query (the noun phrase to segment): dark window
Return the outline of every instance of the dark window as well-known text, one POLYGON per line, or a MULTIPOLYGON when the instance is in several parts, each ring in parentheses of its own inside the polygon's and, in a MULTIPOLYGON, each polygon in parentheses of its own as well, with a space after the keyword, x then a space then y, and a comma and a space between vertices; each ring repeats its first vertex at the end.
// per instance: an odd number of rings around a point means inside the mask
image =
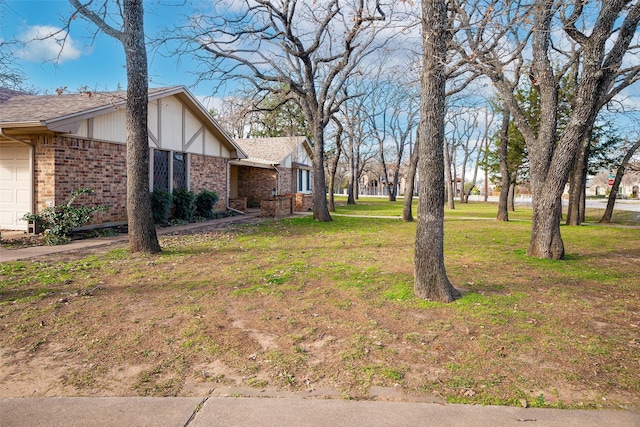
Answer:
POLYGON ((310 191, 311 190, 310 179, 310 171, 308 170, 305 171, 306 175, 306 191, 310 191))
POLYGON ((184 153, 175 152, 173 155, 173 188, 180 189, 187 188, 186 163, 186 154, 184 153))
POLYGON ((304 191, 303 186, 303 175, 302 170, 298 170, 298 192, 300 192, 304 191))
POLYGON ((153 174, 153 189, 168 191, 169 189, 169 152, 165 151, 154 150, 153 159, 154 157, 153 174))

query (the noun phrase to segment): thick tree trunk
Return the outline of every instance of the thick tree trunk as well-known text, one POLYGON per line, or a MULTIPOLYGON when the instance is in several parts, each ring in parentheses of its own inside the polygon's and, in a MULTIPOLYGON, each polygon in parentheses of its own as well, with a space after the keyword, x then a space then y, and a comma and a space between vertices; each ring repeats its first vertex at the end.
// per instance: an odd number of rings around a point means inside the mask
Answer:
POLYGON ((530 245, 528 251, 528 255, 539 258, 554 259, 563 259, 564 255, 564 246, 561 238, 560 229, 560 219, 562 212, 561 197, 549 192, 547 193, 535 193, 533 199, 533 212, 530 245))
POLYGON ((326 185, 324 167, 324 127, 318 123, 317 119, 311 122, 314 123, 314 156, 313 160, 314 172, 313 205, 313 213, 314 219, 320 222, 327 222, 332 221, 328 208, 328 204, 326 194, 326 185))
POLYGON ((126 0, 124 4, 124 27, 122 43, 125 51, 127 75, 127 97, 126 120, 127 146, 127 207, 129 242, 131 252, 157 253, 161 251, 152 217, 149 186, 149 149, 147 119, 148 97, 147 59, 143 26, 143 8, 142 1, 126 0))
POLYGON ((584 186, 583 182, 586 178, 586 172, 588 160, 591 132, 587 132, 583 138, 582 144, 578 151, 578 154, 575 158, 573 168, 569 176, 569 194, 568 209, 566 223, 568 225, 576 226, 580 225, 584 214, 581 203, 584 186))
POLYGON ((404 201, 403 205, 403 209, 402 220, 409 222, 413 221, 412 208, 413 195, 415 186, 415 180, 418 158, 419 158, 418 151, 416 146, 413 152, 410 157, 409 169, 406 180, 406 185, 404 201))
POLYGON ((444 60, 447 50, 447 9, 445 0, 426 0, 422 2, 423 67, 421 85, 421 114, 418 169, 420 189, 417 226, 415 243, 414 292, 419 298, 448 302, 460 297, 460 293, 451 284, 446 274, 444 259, 444 163, 443 155, 444 139, 445 85, 446 80, 444 60))
POLYGON ((508 152, 508 131, 510 119, 510 114, 508 109, 505 105, 503 113, 500 138, 499 157, 500 162, 501 184, 501 189, 499 198, 497 220, 502 221, 508 221, 508 201, 509 189, 511 180, 509 174, 508 162, 507 158, 508 152))
POLYGON ((610 192, 606 208, 603 217, 600 219, 599 223, 610 223, 613 212, 614 207, 616 198, 618 193, 620 184, 625 172, 625 170, 634 154, 640 147, 640 139, 635 142, 628 152, 625 155, 618 170, 617 170, 613 185, 610 192))

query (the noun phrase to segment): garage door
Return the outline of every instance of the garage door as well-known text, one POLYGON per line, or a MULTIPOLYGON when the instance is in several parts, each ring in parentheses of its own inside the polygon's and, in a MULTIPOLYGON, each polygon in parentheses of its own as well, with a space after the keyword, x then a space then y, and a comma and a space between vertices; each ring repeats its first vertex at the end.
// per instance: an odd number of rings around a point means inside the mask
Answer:
POLYGON ((0 229, 19 230, 27 230, 27 222, 20 219, 24 214, 30 212, 32 204, 31 200, 32 196, 31 146, 9 146, 0 144, 0 229))

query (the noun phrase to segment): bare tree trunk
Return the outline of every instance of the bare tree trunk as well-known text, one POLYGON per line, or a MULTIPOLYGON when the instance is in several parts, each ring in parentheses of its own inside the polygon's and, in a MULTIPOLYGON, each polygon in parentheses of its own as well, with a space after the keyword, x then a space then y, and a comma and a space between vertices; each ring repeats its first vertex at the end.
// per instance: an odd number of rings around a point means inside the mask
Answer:
POLYGON ((424 0, 422 5, 423 51, 423 67, 421 83, 421 113, 418 168, 420 193, 419 198, 418 217, 415 244, 414 291, 417 296, 424 299, 451 302, 462 295, 451 284, 446 274, 444 262, 444 163, 443 155, 444 143, 445 87, 446 82, 444 61, 447 53, 447 41, 450 36, 447 31, 447 9, 445 0, 424 0))
POLYGON ((620 184, 631 158, 640 147, 640 139, 633 144, 633 145, 622 160, 621 164, 616 173, 615 179, 608 198, 607 206, 603 215, 599 222, 602 223, 610 223, 614 207, 620 184))
POLYGON ((585 165, 585 168, 583 170, 583 178, 581 183, 580 200, 580 222, 583 223, 585 222, 586 208, 586 183, 588 172, 588 165, 585 165))
POLYGON ((324 156, 324 126, 318 123, 320 121, 317 119, 311 123, 314 123, 314 156, 313 160, 314 172, 313 207, 313 213, 314 219, 320 222, 327 222, 332 221, 331 215, 329 214, 328 205, 326 194, 326 185, 323 160, 324 156))
MULTIPOLYGON (((444 164, 446 177, 445 182, 446 193, 447 201, 447 207, 450 209, 455 209, 455 203, 454 199, 455 195, 454 180, 452 176, 451 167, 451 161, 449 153, 449 148, 447 143, 445 139, 443 148, 444 164)), ((420 142, 418 139, 418 145, 420 142)))
POLYGON ((384 154, 384 143, 383 145, 384 140, 378 136, 379 145, 380 149, 380 155, 383 171, 383 176, 385 181, 383 186, 387 188, 387 194, 389 201, 395 201, 395 194, 393 194, 389 179, 388 171, 386 161, 384 154))
MULTIPOLYGON (((89 8, 90 3, 83 5, 77 0, 69 0, 75 11, 94 23, 101 31, 121 42, 125 53, 127 76, 126 126, 127 151, 126 155, 127 171, 127 208, 129 243, 131 252, 157 253, 161 251, 152 217, 149 184, 149 150, 147 122, 148 118, 148 72, 143 20, 143 5, 141 0, 124 0, 123 5, 123 24, 122 31, 112 27, 100 16, 89 8)), ((107 2, 102 7, 107 8, 107 2)))
POLYGON ((557 196, 555 192, 540 193, 538 192, 533 194, 532 204, 533 208, 532 226, 531 231, 532 235, 528 252, 529 255, 540 258, 555 259, 563 259, 564 255, 564 247, 560 233, 560 219, 562 211, 561 197, 557 196))
POLYGON ((147 61, 143 23, 143 8, 142 1, 129 0, 124 2, 124 35, 123 44, 126 58, 127 80, 127 98, 126 121, 127 143, 127 208, 130 251, 133 253, 140 252, 156 253, 161 251, 152 218, 149 185, 149 148, 147 123, 148 111, 148 88, 147 61))
MULTIPOLYGON (((347 198, 347 205, 351 205, 356 204, 355 200, 357 197, 357 175, 356 152, 355 143, 352 130, 348 136, 349 145, 348 168, 347 198)), ((348 124, 348 126, 352 127, 352 124, 348 124)))
POLYGON ((510 120, 510 113, 507 107, 504 105, 501 128, 499 154, 501 181, 501 189, 499 198, 497 220, 502 221, 508 221, 508 198, 511 180, 509 174, 508 161, 507 157, 508 153, 508 132, 510 120))
POLYGON ((514 213, 515 209, 515 194, 516 184, 515 182, 511 182, 509 186, 508 197, 507 203, 508 205, 508 210, 514 213))
POLYGON ((393 184, 390 188, 389 197, 389 201, 395 202, 397 199, 398 186, 399 172, 399 167, 397 167, 393 175, 393 184))
POLYGON ((582 194, 584 190, 583 182, 586 177, 586 172, 588 161, 590 141, 592 132, 588 132, 584 135, 582 144, 574 161, 573 168, 569 176, 569 194, 568 209, 566 223, 568 225, 577 226, 581 224, 584 213, 581 206, 582 194))
POLYGON ((336 150, 335 155, 332 159, 329 165, 329 170, 330 174, 329 181, 329 203, 328 208, 330 212, 335 212, 335 199, 334 195, 335 179, 342 150, 341 136, 343 131, 343 126, 338 120, 334 120, 338 128, 336 134, 336 150))
POLYGON ((410 222, 413 221, 412 209, 412 205, 415 182, 416 170, 419 156, 417 151, 418 146, 416 145, 410 157, 409 169, 406 180, 405 198, 404 199, 402 219, 404 221, 410 222))

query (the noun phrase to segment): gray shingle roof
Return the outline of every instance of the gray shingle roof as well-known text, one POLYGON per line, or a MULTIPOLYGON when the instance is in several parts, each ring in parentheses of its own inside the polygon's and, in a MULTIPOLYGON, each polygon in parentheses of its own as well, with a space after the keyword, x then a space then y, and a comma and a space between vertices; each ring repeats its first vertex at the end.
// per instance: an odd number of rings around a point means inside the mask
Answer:
POLYGON ((27 95, 27 93, 22 92, 6 88, 0 87, 0 103, 2 103, 13 97, 21 95, 27 95))
POLYGON ((307 138, 298 136, 296 137, 253 138, 239 139, 234 139, 237 144, 248 156, 248 160, 257 160, 266 161, 273 164, 279 164, 299 146, 307 138))
MULTIPOLYGON (((16 94, 7 98, 4 102, 0 102, 0 123, 48 121, 67 116, 112 106, 123 105, 126 100, 126 90, 116 92, 97 92, 55 95, 34 95, 16 94)), ((149 89, 149 96, 159 92, 164 92, 168 88, 149 89)))

